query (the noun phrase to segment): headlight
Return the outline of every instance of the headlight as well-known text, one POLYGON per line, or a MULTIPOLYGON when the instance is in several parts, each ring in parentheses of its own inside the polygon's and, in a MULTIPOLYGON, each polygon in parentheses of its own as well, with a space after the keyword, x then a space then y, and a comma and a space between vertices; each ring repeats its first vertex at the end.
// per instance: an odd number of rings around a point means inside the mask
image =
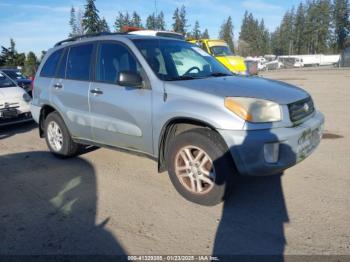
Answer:
POLYGON ((29 94, 28 93, 24 93, 23 96, 24 101, 26 102, 30 102, 31 100, 31 98, 29 94))
POLYGON ((225 100, 225 107, 246 121, 259 123, 264 122, 271 122, 280 121, 282 118, 280 105, 276 103, 271 101, 261 99, 240 97, 226 97, 225 100))

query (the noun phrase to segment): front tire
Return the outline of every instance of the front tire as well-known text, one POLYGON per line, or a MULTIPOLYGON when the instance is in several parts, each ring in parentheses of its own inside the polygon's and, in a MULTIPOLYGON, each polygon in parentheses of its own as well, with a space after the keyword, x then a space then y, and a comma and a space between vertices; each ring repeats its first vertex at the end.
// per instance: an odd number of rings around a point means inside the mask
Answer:
POLYGON ((69 131, 60 115, 56 112, 52 112, 46 117, 44 125, 45 140, 50 151, 56 156, 62 158, 70 157, 74 156, 79 152, 80 146, 72 140, 69 131))
POLYGON ((171 181, 175 188, 185 199, 198 204, 209 206, 215 205, 223 201, 228 195, 232 189, 234 176, 236 173, 232 158, 226 145, 222 140, 219 134, 212 130, 199 128, 187 131, 176 136, 172 141, 169 147, 167 154, 168 171, 171 181))

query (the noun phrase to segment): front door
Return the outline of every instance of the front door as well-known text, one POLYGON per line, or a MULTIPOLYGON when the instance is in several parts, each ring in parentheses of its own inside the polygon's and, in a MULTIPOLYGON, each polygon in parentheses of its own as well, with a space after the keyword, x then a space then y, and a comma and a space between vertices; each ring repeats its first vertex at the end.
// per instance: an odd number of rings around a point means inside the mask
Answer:
POLYGON ((91 84, 89 95, 90 111, 93 139, 99 143, 135 150, 153 155, 151 99, 152 93, 150 88, 142 88, 118 85, 118 78, 119 72, 128 71, 140 73, 142 69, 140 65, 130 51, 124 44, 113 41, 114 42, 101 42, 97 48, 97 54, 95 69, 95 81, 91 84))

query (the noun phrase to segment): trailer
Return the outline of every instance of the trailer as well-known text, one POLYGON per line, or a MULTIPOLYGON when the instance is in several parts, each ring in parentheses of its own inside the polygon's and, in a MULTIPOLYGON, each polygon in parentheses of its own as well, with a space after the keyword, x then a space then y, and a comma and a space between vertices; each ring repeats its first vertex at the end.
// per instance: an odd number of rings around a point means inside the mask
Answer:
POLYGON ((339 62, 340 55, 327 55, 319 54, 317 55, 299 55, 298 57, 302 60, 305 67, 310 66, 320 66, 333 65, 339 62))

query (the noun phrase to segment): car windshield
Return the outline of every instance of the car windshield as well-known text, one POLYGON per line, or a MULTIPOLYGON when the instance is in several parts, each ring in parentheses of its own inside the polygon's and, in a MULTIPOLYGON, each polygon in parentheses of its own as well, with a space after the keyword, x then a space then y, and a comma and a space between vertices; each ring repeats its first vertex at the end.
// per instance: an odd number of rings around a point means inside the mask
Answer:
POLYGON ((232 51, 230 50, 228 46, 213 46, 209 48, 211 49, 211 51, 214 56, 227 56, 234 55, 232 51))
POLYGON ((0 71, 0 88, 3 88, 16 86, 16 84, 8 77, 2 73, 0 71))
POLYGON ((20 80, 27 79, 20 71, 14 70, 3 70, 4 73, 12 79, 15 80, 20 80))
POLYGON ((135 39, 134 42, 145 58, 152 69, 157 75, 161 79, 166 81, 185 80, 213 77, 228 76, 232 76, 232 73, 223 66, 214 58, 195 45, 189 43, 184 41, 160 39, 135 39))

